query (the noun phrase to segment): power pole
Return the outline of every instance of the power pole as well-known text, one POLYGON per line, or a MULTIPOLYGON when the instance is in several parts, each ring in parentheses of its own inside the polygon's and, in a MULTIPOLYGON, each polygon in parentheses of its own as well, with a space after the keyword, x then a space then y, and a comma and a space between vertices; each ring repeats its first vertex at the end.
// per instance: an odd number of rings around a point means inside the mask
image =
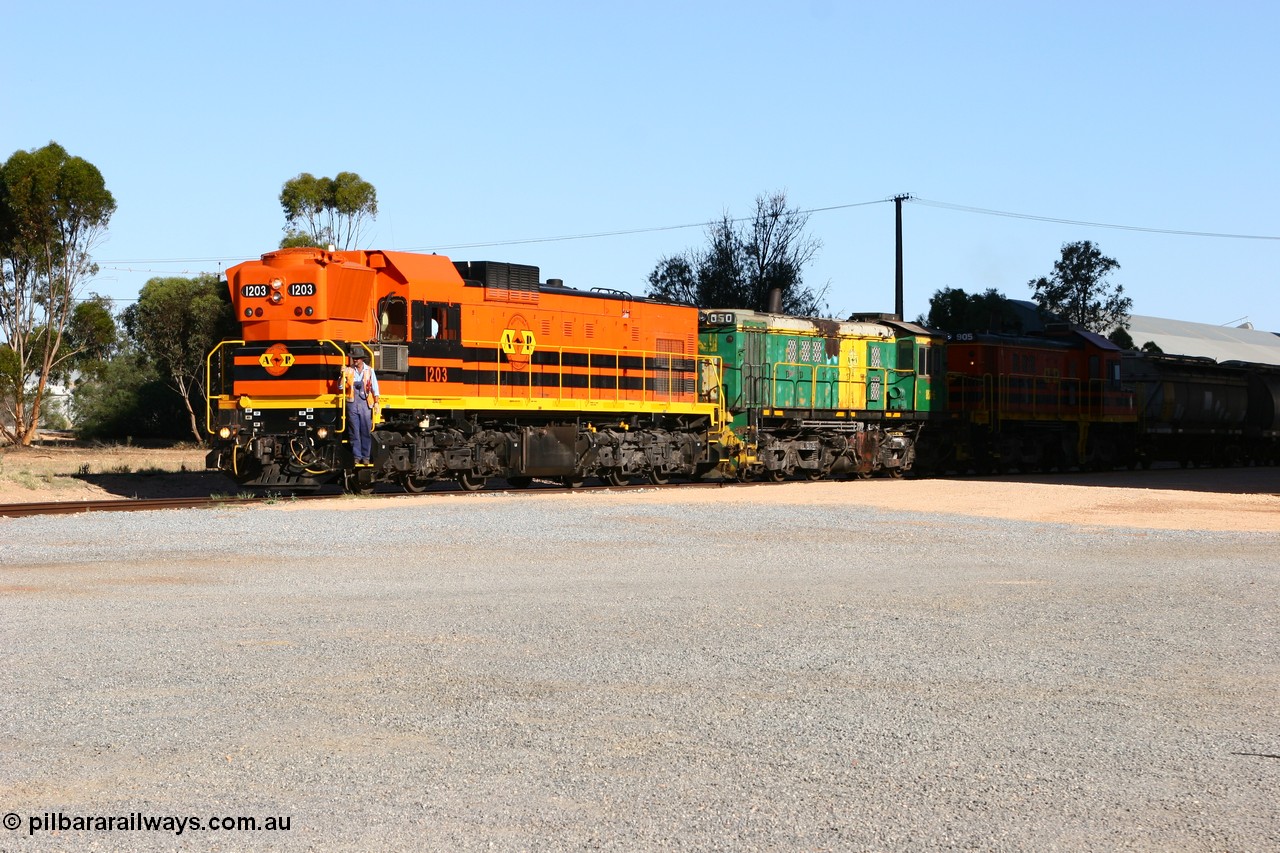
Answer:
POLYGON ((912 198, 911 194, 901 194, 894 197, 896 211, 896 257, 895 280, 895 312, 900 320, 904 320, 904 291, 903 258, 902 213, 902 203, 912 198))

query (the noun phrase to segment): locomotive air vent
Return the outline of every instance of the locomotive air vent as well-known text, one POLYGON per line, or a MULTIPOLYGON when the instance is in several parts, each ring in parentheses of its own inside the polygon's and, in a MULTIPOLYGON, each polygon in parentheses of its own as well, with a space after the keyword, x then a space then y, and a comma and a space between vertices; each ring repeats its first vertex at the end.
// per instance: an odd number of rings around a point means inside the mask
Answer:
POLYGON ((384 344, 379 345, 376 366, 378 371, 384 373, 406 373, 408 369, 408 346, 403 344, 384 344))
POLYGON ((521 302, 535 304, 539 303, 539 283, 540 271, 537 266, 494 262, 454 262, 455 267, 464 280, 478 282, 484 286, 484 300, 491 301, 521 302))

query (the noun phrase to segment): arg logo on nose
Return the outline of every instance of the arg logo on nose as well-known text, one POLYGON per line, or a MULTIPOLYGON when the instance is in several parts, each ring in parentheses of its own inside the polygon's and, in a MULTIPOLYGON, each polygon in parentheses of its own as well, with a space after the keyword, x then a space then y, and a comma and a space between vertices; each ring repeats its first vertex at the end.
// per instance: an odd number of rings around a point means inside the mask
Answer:
POLYGON ((284 374, 294 362, 294 356, 283 343, 274 343, 259 357, 259 362, 269 375, 277 377, 284 374))

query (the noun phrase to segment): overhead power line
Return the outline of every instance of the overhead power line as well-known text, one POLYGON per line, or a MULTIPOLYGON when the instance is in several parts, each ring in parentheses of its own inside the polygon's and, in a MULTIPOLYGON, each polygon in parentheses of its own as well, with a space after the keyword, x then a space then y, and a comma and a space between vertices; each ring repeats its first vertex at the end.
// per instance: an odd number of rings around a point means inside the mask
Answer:
MULTIPOLYGON (((946 210, 983 215, 1086 227, 1122 230, 1137 232, 1211 238, 1280 241, 1280 236, 1243 234, 1157 228, 1096 222, 995 210, 926 199, 910 195, 868 201, 810 208, 796 212, 807 215, 895 202, 900 199, 909 203, 946 210)), ((706 227, 710 221, 692 223, 562 235, 402 248, 398 251, 445 251, 594 239, 706 227)), ((207 270, 177 272, 133 267, 153 265, 213 263, 232 264, 254 256, 245 255, 237 257, 110 259, 100 261, 101 269, 132 273, 193 274, 207 270)), ((728 219, 734 223, 754 220, 754 215, 728 219)))
POLYGON ((1201 237, 1236 239, 1265 240, 1280 240, 1280 236, 1256 235, 1182 230, 1112 224, 1016 213, 952 204, 913 197, 909 200, 916 204, 943 209, 986 215, 1088 227, 1113 229, 1139 232, 1201 237))
MULTIPOLYGON (((551 237, 532 238, 412 248, 405 251, 424 251, 428 249, 445 250, 552 242, 619 236, 706 227, 709 223, 704 221, 677 225, 652 227, 551 237)), ((852 203, 797 211, 802 215, 883 203, 888 200, 877 200, 868 202, 852 203)), ((754 216, 732 218, 726 221, 734 223, 754 220, 754 216)))
MULTIPOLYGON (((707 227, 709 221, 692 223, 545 237, 538 237, 426 246, 405 247, 397 250, 410 252, 439 251, 569 241, 707 227)), ((135 269, 127 265, 215 263, 237 263, 249 256, 235 257, 180 258, 166 259, 109 259, 101 261, 102 269, 127 272, 167 272, 149 269, 135 269)), ((813 208, 797 211, 802 214, 820 213, 889 202, 893 198, 813 208)), ((734 223, 754 220, 754 215, 728 219, 734 223)), ((190 275, 190 271, 180 271, 190 275)))

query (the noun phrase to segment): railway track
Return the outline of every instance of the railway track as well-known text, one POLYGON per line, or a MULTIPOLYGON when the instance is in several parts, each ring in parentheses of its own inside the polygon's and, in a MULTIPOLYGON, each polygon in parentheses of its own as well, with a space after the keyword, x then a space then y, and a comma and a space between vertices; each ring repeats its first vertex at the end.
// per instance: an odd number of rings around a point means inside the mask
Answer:
POLYGON ((126 498, 79 501, 65 501, 0 504, 0 517, 20 517, 68 514, 105 511, 138 511, 212 507, 222 505, 249 504, 267 500, 259 497, 241 498, 188 497, 183 498, 133 499, 126 498))
POLYGON ((574 488, 548 483, 525 489, 497 488, 474 492, 454 488, 447 485, 416 494, 399 491, 378 492, 357 496, 335 493, 284 495, 274 494, 144 499, 130 498, 0 504, 0 517, 23 517, 100 512, 116 512, 211 508, 225 506, 273 505, 288 502, 334 499, 387 499, 419 497, 454 497, 501 493, 521 493, 540 494, 607 491, 617 492, 679 488, 723 488, 729 486, 756 486, 777 485, 770 482, 743 483, 725 480, 690 483, 610 485, 588 485, 574 488))
MULTIPOLYGON (((375 500, 421 497, 461 497, 470 495, 517 494, 550 494, 703 488, 762 487, 799 483, 803 480, 741 482, 733 480, 715 480, 657 485, 646 483, 612 485, 601 482, 572 489, 551 481, 538 480, 530 488, 494 487, 474 492, 463 490, 448 482, 442 482, 417 495, 391 489, 358 496, 331 491, 313 494, 283 495, 277 493, 195 496, 175 498, 127 498, 0 504, 0 517, 21 517, 98 512, 115 512, 267 505, 326 499, 375 500)), ((1149 471, 1071 472, 1055 475, 999 475, 988 477, 949 477, 940 479, 990 480, 1081 486, 1102 486, 1198 492, 1220 492, 1232 494, 1259 494, 1280 497, 1276 487, 1280 479, 1274 468, 1180 469, 1175 465, 1149 471)))

